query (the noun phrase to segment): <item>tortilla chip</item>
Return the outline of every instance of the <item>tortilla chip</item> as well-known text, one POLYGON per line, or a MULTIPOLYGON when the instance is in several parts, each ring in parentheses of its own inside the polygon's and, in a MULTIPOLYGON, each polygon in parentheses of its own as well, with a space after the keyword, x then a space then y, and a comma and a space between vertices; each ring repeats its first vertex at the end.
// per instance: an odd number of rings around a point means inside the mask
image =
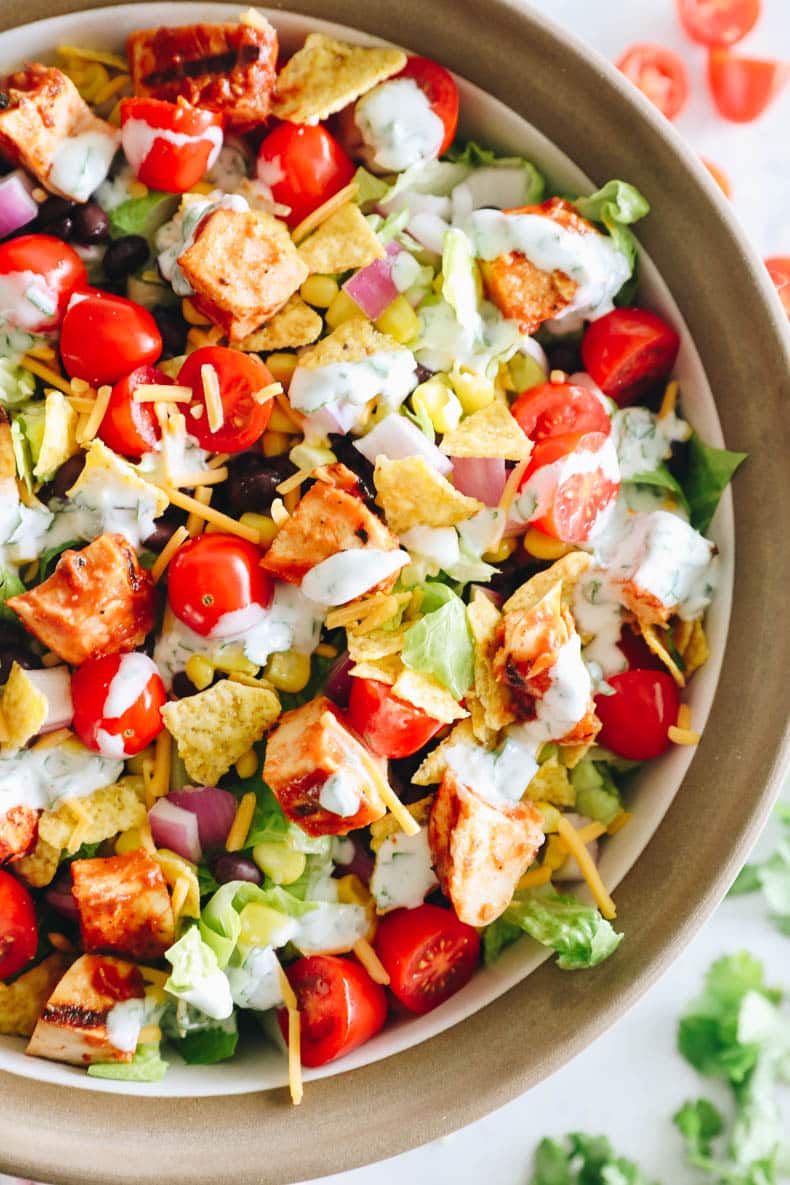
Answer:
POLYGON ((445 753, 453 745, 457 743, 475 745, 475 737, 471 720, 465 719, 455 725, 451 732, 428 754, 412 777, 412 784, 419 786, 427 786, 440 783, 448 766, 445 753))
POLYGON ((406 55, 399 49, 384 47, 367 48, 335 40, 323 34, 312 33, 306 38, 303 48, 291 57, 277 77, 276 92, 271 113, 278 118, 300 124, 318 122, 341 110, 378 83, 400 71, 406 63, 406 55))
POLYGON ((659 632, 655 625, 639 622, 639 628, 643 638, 651 652, 657 656, 672 676, 678 687, 683 688, 686 683, 685 675, 668 650, 661 635, 663 631, 659 632))
POLYGON ((347 647, 350 658, 357 662, 374 661, 398 654, 402 649, 406 626, 395 630, 389 630, 378 629, 365 633, 347 632, 347 647))
POLYGON ((237 342, 231 343, 231 347, 246 352, 266 352, 284 349, 294 349, 308 345, 317 340, 323 329, 323 320, 298 294, 294 294, 278 312, 261 328, 237 342))
MULTIPOLYGON (((493 659, 500 635, 501 613, 482 589, 475 589, 471 601, 467 607, 467 617, 473 638, 474 648, 474 695, 483 708, 483 724, 486 731, 498 731, 516 720, 516 715, 513 709, 511 692, 507 686, 496 679, 493 672, 493 659)), ((478 712, 472 711, 473 723, 478 724, 478 712)), ((488 740, 483 735, 477 739, 488 740)), ((483 731, 478 727, 475 734, 483 731)))
POLYGON ((48 843, 39 834, 34 848, 30 854, 14 861, 14 872, 29 885, 36 888, 47 886, 53 881, 60 863, 61 849, 48 843))
POLYGON ((43 813, 39 821, 39 841, 43 841, 59 852, 64 849, 71 853, 84 843, 98 843, 130 828, 143 825, 147 818, 144 802, 144 780, 138 776, 126 776, 113 785, 100 788, 76 800, 62 799, 56 808, 43 813))
POLYGON ((298 253, 311 274, 333 274, 364 267, 375 260, 385 257, 385 249, 356 204, 349 202, 334 213, 308 238, 298 247, 298 253))
POLYGON ((0 714, 4 720, 6 731, 6 738, 0 745, 3 750, 15 750, 21 748, 33 737, 37 735, 44 724, 48 714, 48 699, 33 683, 24 668, 14 661, 8 680, 3 689, 0 701, 0 714))
POLYGON ((698 619, 691 621, 684 621, 678 618, 673 630, 673 637, 676 648, 684 661, 686 679, 707 662, 710 655, 706 634, 702 622, 698 619))
POLYGON ((42 481, 48 481, 62 464, 78 452, 80 447, 76 438, 76 429, 79 417, 77 413, 71 406, 63 393, 57 390, 51 390, 46 394, 45 407, 44 430, 38 459, 33 471, 35 477, 42 481))
POLYGON ((548 802, 558 806, 574 807, 576 802, 576 791, 568 776, 567 767, 560 764, 555 755, 541 765, 529 784, 526 791, 526 795, 530 800, 548 802))
POLYGON ((264 687, 254 687, 224 679, 202 692, 167 704, 161 710, 166 726, 177 742, 179 756, 184 762, 188 774, 197 784, 214 785, 254 743, 260 740, 281 711, 279 699, 272 689, 264 687))
POLYGON ((379 501, 383 508, 388 525, 395 533, 400 534, 414 526, 423 525, 434 527, 452 526, 471 517, 484 507, 479 500, 467 496, 456 490, 448 480, 429 465, 425 458, 416 456, 395 460, 379 459, 376 464, 374 478, 379 501))
POLYGON ((573 769, 585 758, 590 750, 595 747, 594 739, 579 743, 569 744, 560 744, 559 758, 563 766, 568 769, 573 769))
POLYGON ((360 310, 360 317, 345 321, 319 342, 299 355, 298 365, 300 369, 317 369, 338 363, 348 363, 361 361, 380 353, 406 349, 392 338, 378 331, 372 323, 365 319, 360 310))
POLYGON ((153 517, 159 517, 167 509, 169 502, 167 495, 159 488, 140 477, 131 464, 119 457, 99 439, 95 439, 91 443, 86 455, 86 462, 76 482, 67 492, 67 497, 72 500, 87 486, 93 485, 94 478, 104 481, 121 484, 133 496, 138 500, 145 498, 154 503, 153 517))
POLYGON ((572 607, 575 586, 593 562, 589 554, 579 551, 574 551, 556 561, 551 567, 536 574, 513 593, 503 607, 505 613, 528 611, 535 607, 558 581, 562 583, 562 604, 566 607, 572 607))
POLYGON ((55 952, 40 963, 22 974, 12 984, 0 984, 0 1035, 30 1036, 49 998, 66 970, 67 962, 62 954, 55 952))
POLYGON ((468 691, 465 700, 472 723, 472 729, 475 739, 486 748, 495 748, 498 737, 497 731, 489 727, 486 721, 485 707, 479 698, 472 691, 468 691))
POLYGON ((404 668, 399 654, 393 654, 374 660, 367 660, 356 663, 349 673, 353 677, 372 679, 386 684, 390 686, 394 685, 404 668))
MULTIPOLYGON (((388 813, 381 818, 374 821, 370 826, 370 847, 374 853, 378 852, 385 840, 390 836, 403 830, 394 814, 388 813)), ((432 794, 405 806, 410 815, 423 827, 427 824, 433 800, 432 794)))
POLYGON ((17 473, 15 456, 10 424, 5 411, 0 406, 0 482, 15 482, 17 473))
POLYGON ((474 458, 498 458, 514 461, 528 460, 532 450, 532 443, 523 431, 503 400, 496 399, 487 406, 469 415, 443 437, 440 447, 442 452, 450 456, 474 458))
POLYGON ((393 694, 420 709, 443 723, 450 723, 470 715, 437 680, 426 674, 404 668, 393 686, 393 694))

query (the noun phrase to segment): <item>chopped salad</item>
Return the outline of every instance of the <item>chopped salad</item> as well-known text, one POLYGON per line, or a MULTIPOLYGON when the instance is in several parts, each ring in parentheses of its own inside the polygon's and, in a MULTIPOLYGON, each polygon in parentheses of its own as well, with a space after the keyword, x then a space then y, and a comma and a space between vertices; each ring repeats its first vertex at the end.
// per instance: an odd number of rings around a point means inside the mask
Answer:
POLYGON ((292 1097, 301 1098, 300 1069, 340 1058, 379 1032, 392 1010, 421 1015, 440 1005, 524 932, 556 953, 561 969, 591 968, 618 949, 614 904, 597 868, 607 838, 629 823, 629 782, 642 763, 699 740, 683 690, 709 654, 703 619, 716 590, 717 548, 706 534, 721 494, 743 455, 707 446, 684 418, 675 368, 678 329, 639 302, 635 223, 650 210, 646 198, 619 179, 584 197, 555 192, 533 162, 458 138, 459 90, 442 65, 389 47, 364 48, 314 33, 284 62, 270 22, 251 11, 234 23, 137 30, 124 56, 63 45, 54 64, 29 63, 0 82, 0 599, 0 1032, 28 1036, 27 1053, 84 1066, 96 1077, 155 1082, 174 1056, 202 1065, 233 1057, 241 1031, 257 1024, 288 1049, 292 1097))

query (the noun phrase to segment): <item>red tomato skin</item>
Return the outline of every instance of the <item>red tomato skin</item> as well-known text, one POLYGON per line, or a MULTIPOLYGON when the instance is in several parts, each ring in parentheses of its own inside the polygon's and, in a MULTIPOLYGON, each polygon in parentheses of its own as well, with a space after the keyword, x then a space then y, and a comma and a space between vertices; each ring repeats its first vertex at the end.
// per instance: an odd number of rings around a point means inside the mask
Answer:
POLYGON ((395 697, 387 685, 375 680, 353 678, 348 709, 351 726, 374 754, 389 758, 400 758, 412 755, 424 746, 442 728, 442 723, 421 710, 395 697))
POLYGON ((790 64, 771 60, 741 57, 722 49, 714 49, 709 52, 708 65, 708 82, 714 103, 720 115, 728 121, 740 123, 752 122, 763 113, 790 78, 790 64))
POLYGON ((639 308, 617 309, 590 323, 580 344, 584 367, 605 394, 611 398, 622 408, 637 401, 654 386, 668 378, 675 363, 680 345, 679 335, 671 325, 652 311, 639 308))
POLYGON ((143 183, 156 190, 182 194, 200 181, 206 171, 215 145, 205 134, 210 129, 223 129, 223 114, 180 103, 148 98, 132 98, 121 101, 121 135, 125 150, 128 137, 124 138, 124 129, 132 120, 145 122, 150 128, 196 137, 193 143, 175 144, 161 137, 155 138, 150 148, 136 169, 137 176, 143 183))
POLYGON ((732 186, 728 177, 720 167, 713 162, 706 158, 700 157, 701 162, 724 194, 728 199, 732 199, 732 186))
POLYGON ((25 886, 7 871, 0 869, 0 980, 7 979, 22 969, 35 955, 38 942, 38 930, 33 900, 25 886))
MULTIPOLYGON (((31 330, 37 332, 54 329, 60 325, 72 294, 86 284, 87 276, 84 264, 74 249, 58 238, 44 234, 28 234, 0 243, 0 275, 29 271, 45 278, 50 291, 54 291, 57 301, 57 311, 51 318, 42 313, 41 320, 31 330)), ((9 324, 17 324, 6 315, 9 324)))
POLYGON ((598 432, 608 435, 611 431, 611 420, 599 398, 587 388, 577 384, 544 382, 521 393, 511 407, 511 412, 527 436, 535 442, 554 436, 572 432, 579 433, 598 432))
POLYGON ((171 561, 168 570, 168 600, 176 616, 200 636, 209 636, 222 615, 253 605, 269 606, 273 593, 273 582, 260 567, 262 552, 251 542, 232 535, 213 533, 197 536, 183 544, 171 561))
POLYGON ((63 319, 60 340, 61 358, 69 377, 81 379, 93 385, 114 384, 138 367, 155 364, 162 352, 162 339, 153 315, 141 306, 125 298, 96 290, 89 290, 87 295, 71 303, 63 319))
POLYGON ((111 683, 119 668, 124 655, 114 654, 102 658, 89 660, 76 669, 72 676, 71 687, 74 710, 73 728, 84 745, 94 751, 101 751, 97 732, 100 728, 112 736, 123 736, 125 756, 132 756, 146 748, 162 730, 161 709, 167 698, 162 680, 152 663, 151 676, 141 696, 121 717, 104 719, 103 711, 111 683))
POLYGON ((457 129, 459 110, 459 96, 456 84, 451 74, 442 66, 430 59, 418 56, 409 56, 403 70, 395 77, 413 79, 427 97, 434 112, 443 122, 445 129, 445 135, 438 152, 440 158, 451 145, 457 129))
MULTIPOLYGON (((571 473, 557 485, 550 508, 541 516, 530 520, 531 525, 545 534, 567 543, 582 543, 587 541, 600 516, 617 495, 620 487, 620 480, 614 481, 600 468, 587 473, 571 473)), ((546 438, 535 446, 522 479, 520 489, 538 470, 581 452, 597 453, 607 445, 608 437, 602 433, 567 433, 546 438)))
POLYGON ((355 165, 338 141, 321 125, 303 125, 282 123, 266 136, 260 146, 258 158, 258 178, 270 185, 274 201, 290 207, 290 214, 283 216, 289 227, 293 228, 350 182, 355 172, 355 165))
POLYGON ((134 459, 154 450, 162 434, 152 403, 134 402, 133 393, 138 386, 151 384, 172 385, 173 379, 150 365, 138 368, 114 385, 107 408, 97 433, 107 446, 122 456, 134 459))
MULTIPOLYGON (((329 955, 315 955, 298 959, 287 967, 286 974, 297 998, 301 1020, 301 1063, 307 1067, 321 1066, 349 1053, 372 1038, 384 1025, 387 1014, 387 997, 383 988, 374 982, 362 966, 353 959, 329 955)), ((288 1009, 279 1009, 278 1021, 285 1040, 288 1035, 288 1009)))
POLYGON ((666 730, 677 722, 679 703, 677 687, 671 676, 665 671, 633 669, 607 679, 615 694, 597 696, 595 700, 596 711, 603 724, 597 739, 598 744, 627 759, 639 761, 652 759, 661 755, 671 745, 666 730))
POLYGON ((761 5, 760 0, 720 0, 713 4, 708 0, 677 0, 678 15, 685 31, 692 40, 709 47, 728 47, 740 41, 755 25, 760 17, 761 5))
POLYGON ((193 387, 193 399, 186 410, 187 430, 198 442, 201 447, 210 451, 233 453, 244 451, 261 438, 271 417, 274 401, 270 399, 264 405, 253 400, 253 394, 273 382, 269 369, 256 356, 219 346, 201 347, 189 355, 179 371, 177 384, 193 387), (225 420, 219 429, 213 430, 209 427, 203 392, 201 369, 205 365, 212 366, 217 374, 225 420), (202 408, 198 418, 192 415, 192 408, 202 408))
POLYGON ((766 267, 778 293, 780 299, 789 319, 790 319, 790 257, 772 257, 765 260, 766 267))
POLYGON ((688 100, 689 86, 685 65, 678 55, 665 47, 649 44, 637 44, 628 49, 616 63, 618 68, 658 109, 668 120, 674 120, 680 113, 688 100))
POLYGON ((452 911, 428 903, 413 909, 396 909, 380 919, 374 943, 376 952, 390 977, 390 989, 398 1001, 412 1012, 423 1015, 443 1003, 464 986, 472 976, 479 960, 480 937, 474 928, 460 921, 452 911), (438 982, 432 982, 438 971, 438 982))

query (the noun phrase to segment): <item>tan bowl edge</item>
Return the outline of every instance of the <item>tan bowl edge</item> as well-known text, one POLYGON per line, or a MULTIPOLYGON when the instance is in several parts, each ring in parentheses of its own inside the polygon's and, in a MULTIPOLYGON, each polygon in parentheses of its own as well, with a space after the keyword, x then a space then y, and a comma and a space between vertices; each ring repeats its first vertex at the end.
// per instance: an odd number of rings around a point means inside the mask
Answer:
MULTIPOLYGON (((717 190, 666 123, 601 58, 524 7, 506 0, 382 0, 366 5, 346 0, 299 0, 278 7, 347 24, 434 57, 523 114, 596 181, 622 176, 656 197, 656 209, 639 234, 681 308, 703 360, 729 445, 752 454, 736 484, 735 508, 738 551, 732 620, 723 676, 702 743, 677 799, 646 851, 618 891, 619 918, 628 938, 618 955, 593 972, 568 975, 548 964, 464 1024, 387 1061, 311 1085, 301 1109, 291 1110, 282 1092, 173 1102, 73 1092, 0 1073, 0 1170, 62 1185, 144 1185, 165 1180, 171 1185, 279 1185, 379 1160, 463 1126, 532 1087, 574 1055, 626 1011, 671 962, 721 898, 768 814, 788 752, 786 672, 790 671, 790 630, 782 627, 790 597, 790 338, 778 300, 717 190)), ((0 0, 0 27, 100 4, 29 0, 24 9, 0 0)))

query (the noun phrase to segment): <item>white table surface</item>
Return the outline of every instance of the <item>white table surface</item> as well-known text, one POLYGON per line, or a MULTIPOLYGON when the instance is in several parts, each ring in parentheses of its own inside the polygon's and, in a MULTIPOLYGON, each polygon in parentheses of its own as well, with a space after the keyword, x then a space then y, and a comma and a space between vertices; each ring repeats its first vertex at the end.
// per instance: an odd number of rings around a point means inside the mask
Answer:
MULTIPOLYGON (((574 1061, 532 1091, 497 1112, 450 1137, 370 1167, 321 1179, 327 1185, 391 1185, 395 1181, 418 1185, 480 1185, 526 1185, 533 1151, 541 1137, 577 1130, 607 1134, 619 1150, 639 1160, 648 1176, 669 1185, 682 1185, 695 1177, 684 1164, 671 1116, 686 1098, 712 1092, 674 1050, 677 1020, 686 1003, 698 992, 704 973, 716 956, 746 948, 765 961, 769 981, 790 985, 790 941, 769 924, 760 895, 726 900, 674 965, 633 1010, 574 1061)), ((717 115, 705 87, 705 52, 685 38, 676 20, 674 0, 532 0, 533 6, 581 36, 612 60, 637 41, 651 41, 675 48, 687 63, 693 94, 676 125, 696 151, 722 167, 732 182, 734 206, 760 256, 790 254, 790 146, 787 127, 790 116, 790 87, 755 124, 728 124, 717 115)), ((744 44, 744 52, 790 59, 790 0, 763 0, 764 13, 761 23, 744 44)), ((458 1089, 475 1089, 472 1072, 458 1089)), ((770 833, 758 845, 771 850, 770 833)), ((784 794, 790 800, 790 782, 784 794)))

